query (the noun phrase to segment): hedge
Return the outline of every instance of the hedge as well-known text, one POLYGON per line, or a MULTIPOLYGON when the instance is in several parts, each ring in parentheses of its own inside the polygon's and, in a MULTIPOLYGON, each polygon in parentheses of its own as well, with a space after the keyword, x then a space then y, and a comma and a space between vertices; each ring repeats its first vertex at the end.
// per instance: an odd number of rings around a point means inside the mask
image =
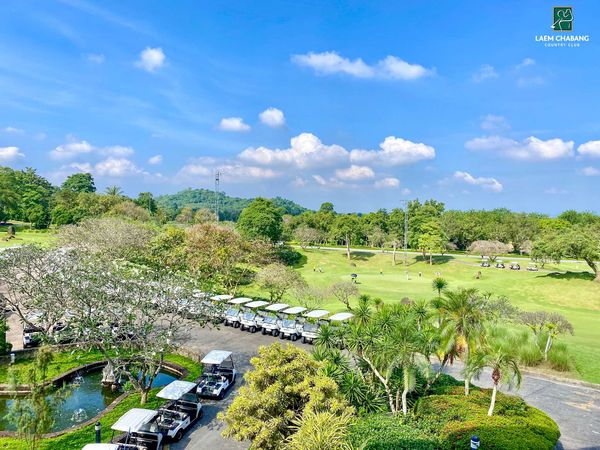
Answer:
POLYGON ((383 414, 377 415, 370 415, 360 418, 350 427, 349 434, 349 441, 354 448, 360 448, 366 450, 433 450, 439 448, 439 442, 436 436, 432 434, 414 427, 409 423, 404 423, 402 416, 394 416, 383 414))

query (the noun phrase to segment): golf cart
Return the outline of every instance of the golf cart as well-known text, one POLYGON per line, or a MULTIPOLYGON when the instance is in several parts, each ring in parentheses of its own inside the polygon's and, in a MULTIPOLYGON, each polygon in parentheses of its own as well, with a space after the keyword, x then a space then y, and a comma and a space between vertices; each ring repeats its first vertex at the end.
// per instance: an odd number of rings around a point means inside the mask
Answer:
POLYGON ((488 257, 484 257, 480 265, 482 267, 490 267, 491 265, 488 257))
POLYGON ((125 449, 129 450, 130 448, 148 450, 158 450, 163 448, 164 440, 164 435, 160 430, 157 421, 159 415, 158 411, 138 408, 133 408, 118 419, 116 423, 112 425, 113 435, 114 440, 114 431, 122 432, 127 434, 124 440, 125 449))
POLYGON ((23 330, 22 340, 23 344, 23 348, 34 347, 39 346, 41 342, 42 338, 42 329, 38 327, 26 326, 23 330))
POLYGON ((505 268, 505 266, 502 260, 498 260, 495 266, 496 268, 503 269, 505 268))
POLYGON ((511 262, 509 266, 509 269, 512 270, 520 270, 520 264, 519 264, 515 262, 511 262))
POLYGON ((325 322, 322 318, 330 314, 330 312, 325 310, 313 310, 303 315, 307 320, 302 327, 302 342, 312 344, 314 340, 318 336, 318 332, 321 324, 325 322))
POLYGON ((355 316, 351 313, 347 312, 340 312, 342 313, 337 313, 329 317, 328 320, 332 326, 337 328, 340 327, 345 326, 348 321, 355 316))
POLYGON ((287 309, 290 305, 283 303, 276 303, 271 305, 264 308, 264 315, 263 320, 261 325, 262 329, 262 334, 265 335, 268 333, 276 337, 279 333, 281 318, 279 313, 283 310, 287 309))
POLYGON ((247 303, 242 307, 244 311, 240 319, 241 329, 243 331, 247 328, 251 333, 255 333, 259 329, 261 328, 263 317, 257 310, 259 308, 269 304, 268 302, 260 300, 247 303))
POLYGON ((241 297, 232 299, 227 302, 230 306, 228 308, 225 313, 224 321, 225 327, 230 325, 236 328, 240 328, 241 305, 252 301, 252 299, 250 298, 241 297))
POLYGON ((235 383, 237 372, 235 369, 232 357, 232 352, 220 350, 212 350, 200 361, 204 365, 205 369, 197 386, 197 394, 202 397, 210 397, 222 399, 229 388, 235 383))
POLYGON ((210 297, 210 300, 217 302, 221 302, 230 300, 234 298, 232 295, 226 294, 222 294, 218 295, 215 295, 210 297))
POLYGON ((157 397, 171 401, 158 409, 159 416, 157 420, 159 428, 165 435, 174 440, 178 441, 182 438, 185 431, 198 419, 202 418, 203 414, 202 405, 196 392, 196 384, 188 381, 176 380, 164 387, 157 395, 157 397))
POLYGON ((537 264, 531 263, 530 263, 527 268, 527 271, 539 271, 537 264))
POLYGON ((279 335, 280 339, 284 339, 288 337, 293 341, 296 341, 301 336, 302 330, 302 324, 297 316, 308 309, 300 306, 296 306, 285 309, 282 313, 286 316, 281 322, 279 330, 279 335))

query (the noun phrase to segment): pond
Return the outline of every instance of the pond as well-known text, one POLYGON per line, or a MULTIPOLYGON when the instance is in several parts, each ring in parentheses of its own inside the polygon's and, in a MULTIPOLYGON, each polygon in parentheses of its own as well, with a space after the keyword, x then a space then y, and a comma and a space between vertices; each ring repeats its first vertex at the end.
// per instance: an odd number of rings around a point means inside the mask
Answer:
MULTIPOLYGON (((82 374, 80 383, 69 383, 66 399, 54 414, 54 425, 50 431, 60 431, 75 426, 88 420, 95 416, 104 409, 122 393, 118 391, 114 391, 107 387, 103 387, 101 383, 102 375, 101 367, 82 374)), ((13 402, 12 398, 0 397, 0 431, 15 431, 15 426, 7 421, 5 416, 13 402)), ((161 372, 154 381, 153 387, 164 386, 178 378, 168 372, 161 372)), ((50 398, 57 394, 50 394, 50 398)))

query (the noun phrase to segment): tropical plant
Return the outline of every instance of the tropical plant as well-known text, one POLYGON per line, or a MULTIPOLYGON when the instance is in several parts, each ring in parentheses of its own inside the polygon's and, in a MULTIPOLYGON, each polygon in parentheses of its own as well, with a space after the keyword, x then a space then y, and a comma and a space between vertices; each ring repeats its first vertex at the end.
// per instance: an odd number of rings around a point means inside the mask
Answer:
POLYGON ((438 292, 438 297, 442 297, 441 296, 442 291, 446 289, 448 287, 448 283, 444 278, 437 276, 439 277, 435 277, 432 281, 432 289, 438 292))

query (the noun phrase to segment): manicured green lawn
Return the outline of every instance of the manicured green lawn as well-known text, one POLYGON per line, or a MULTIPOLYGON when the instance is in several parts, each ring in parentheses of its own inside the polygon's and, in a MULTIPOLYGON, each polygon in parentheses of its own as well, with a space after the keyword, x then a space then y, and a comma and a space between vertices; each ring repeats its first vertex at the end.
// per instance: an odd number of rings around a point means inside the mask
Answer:
MULTIPOLYGON (((132 408, 141 407, 148 409, 156 409, 165 401, 154 396, 161 388, 157 388, 151 392, 145 405, 140 406, 139 402, 140 398, 139 394, 133 393, 127 397, 101 419, 103 442, 109 442, 112 435, 111 425, 115 423, 119 417, 132 408)), ((94 424, 81 429, 50 439, 42 440, 39 450, 72 449, 81 449, 85 444, 94 442, 95 436, 94 424)), ((195 380, 202 372, 201 365, 189 358, 175 354, 169 354, 164 358, 168 361, 177 364, 187 369, 189 373, 185 380, 195 380)), ((12 438, 0 438, 0 449, 23 450, 27 448, 23 440, 12 438)), ((58 353, 56 358, 65 361, 64 367, 69 366, 67 353, 58 353)), ((70 369, 81 364, 82 358, 76 358, 70 365, 70 369)), ((88 362, 96 361, 103 358, 94 358, 92 353, 88 362)), ((68 370, 63 368, 59 373, 68 370)), ((25 362, 21 368, 25 368, 25 362)))
MULTIPOLYGON (((405 297, 413 299, 429 299, 436 295, 430 285, 437 271, 449 282, 449 288, 472 287, 499 295, 505 295, 517 306, 525 310, 544 310, 558 312, 565 315, 575 328, 575 334, 564 338, 574 356, 579 374, 571 374, 587 381, 600 383, 600 284, 592 281, 593 277, 588 266, 583 263, 563 263, 559 267, 549 266, 538 272, 526 272, 527 261, 520 261, 522 271, 479 267, 477 259, 460 256, 439 257, 440 262, 431 266, 424 262, 417 261, 415 255, 409 255, 409 266, 410 280, 406 279, 402 253, 397 254, 397 266, 392 266, 392 253, 355 253, 351 261, 347 260, 344 251, 307 250, 302 252, 306 258, 298 267, 299 271, 311 285, 326 287, 338 281, 350 281, 350 273, 357 273, 360 292, 381 298, 388 302, 398 302, 405 297), (479 270, 483 276, 479 280, 474 277, 479 270)), ((335 311, 343 309, 343 305, 330 297, 322 307, 335 311)), ((511 258, 502 258, 507 266, 511 258)), ((256 288, 251 288, 252 293, 256 293, 256 288)))
POLYGON ((6 241, 7 233, 7 226, 2 225, 0 228, 0 248, 10 247, 14 246, 30 244, 38 244, 44 246, 52 245, 56 239, 54 231, 48 230, 36 230, 24 228, 16 224, 17 229, 16 232, 16 238, 6 241))

